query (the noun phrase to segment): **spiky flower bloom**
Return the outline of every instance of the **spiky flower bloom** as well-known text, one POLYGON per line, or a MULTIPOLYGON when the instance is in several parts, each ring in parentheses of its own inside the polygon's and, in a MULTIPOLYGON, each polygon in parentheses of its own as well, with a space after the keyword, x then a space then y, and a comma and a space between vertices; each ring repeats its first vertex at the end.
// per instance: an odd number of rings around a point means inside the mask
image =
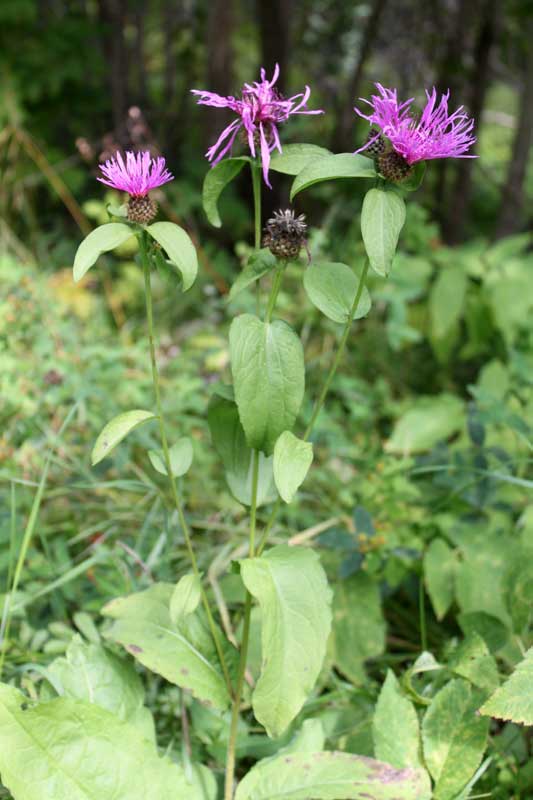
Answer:
POLYGON ((147 151, 136 153, 128 151, 126 155, 126 163, 119 152, 112 158, 99 167, 104 176, 96 178, 106 185, 121 191, 127 192, 130 196, 128 204, 128 217, 130 221, 146 224, 154 218, 157 212, 157 203, 147 195, 150 191, 174 179, 172 174, 167 170, 165 159, 161 157, 152 158, 151 154, 147 151))
POLYGON ((264 68, 260 72, 260 81, 252 84, 244 84, 240 98, 229 96, 225 97, 209 91, 191 90, 198 98, 198 104, 229 109, 237 114, 237 118, 224 129, 215 143, 207 152, 206 156, 213 166, 220 162, 231 150, 239 131, 243 131, 251 153, 255 159, 257 148, 260 155, 265 183, 271 188, 268 175, 271 154, 274 149, 282 150, 277 126, 287 121, 292 114, 304 114, 311 115, 325 113, 321 110, 307 110, 306 105, 310 95, 310 88, 306 86, 305 91, 289 98, 284 98, 274 86, 279 76, 279 65, 276 64, 272 80, 267 80, 264 68))
MULTIPOLYGON (((396 90, 387 89, 377 82, 378 94, 372 96, 370 100, 360 99, 371 107, 371 113, 367 115, 355 107, 356 114, 367 120, 373 127, 372 134, 357 152, 370 151, 381 136, 385 137, 396 156, 387 161, 394 160, 395 172, 409 172, 408 168, 420 161, 449 157, 458 158, 473 158, 477 156, 467 153, 477 139, 472 134, 474 122, 461 106, 451 114, 448 109, 449 91, 442 95, 439 101, 435 87, 431 92, 426 91, 426 104, 420 116, 416 115, 411 108, 413 97, 401 104, 398 99, 396 90)), ((382 160, 386 168, 388 153, 378 156, 378 165, 382 160)))
POLYGON ((308 247, 305 237, 307 226, 303 213, 296 218, 294 210, 289 209, 277 211, 266 223, 263 238, 263 246, 268 247, 273 255, 280 260, 297 260, 302 247, 308 247))

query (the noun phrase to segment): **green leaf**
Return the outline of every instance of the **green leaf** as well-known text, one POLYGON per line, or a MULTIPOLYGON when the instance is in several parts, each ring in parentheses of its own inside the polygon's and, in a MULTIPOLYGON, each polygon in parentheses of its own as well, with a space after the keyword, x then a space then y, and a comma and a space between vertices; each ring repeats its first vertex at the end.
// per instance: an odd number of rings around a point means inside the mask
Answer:
POLYGON ((415 191, 419 188, 423 181, 425 176, 427 165, 425 161, 418 162, 414 165, 410 176, 401 182, 399 186, 402 190, 415 191))
MULTIPOLYGON (((350 317, 351 310, 358 290, 360 278, 360 272, 355 273, 351 268, 342 263, 334 263, 318 262, 310 265, 304 272, 304 288, 310 300, 323 314, 336 323, 346 323, 350 317)), ((352 315, 352 319, 358 319, 365 316, 369 312, 371 305, 371 299, 368 291, 365 286, 356 310, 352 315)))
POLYGON ((372 160, 358 154, 344 153, 322 157, 310 163, 298 174, 293 183, 290 196, 291 202, 297 194, 315 184, 320 182, 345 178, 375 178, 376 174, 372 160))
POLYGON ((300 143, 284 145, 282 152, 276 151, 272 154, 270 165, 270 169, 282 173, 295 176, 310 164, 314 164, 323 157, 332 155, 330 151, 317 145, 300 143))
POLYGON ((517 666, 509 678, 484 704, 480 709, 481 714, 505 720, 509 720, 518 724, 533 725, 533 647, 526 652, 525 658, 517 666))
POLYGON ((148 740, 135 728, 99 706, 63 697, 28 708, 28 699, 13 687, 2 684, 0 688, 0 770, 3 785, 8 788, 15 800, 101 800, 112 797, 116 800, 127 800, 138 797, 148 800, 203 800, 204 796, 197 785, 188 783, 183 769, 168 758, 159 756, 154 743, 148 740))
POLYGON ((451 681, 435 695, 423 720, 422 731, 425 762, 435 782, 434 793, 434 800, 453 800, 464 787, 479 765, 483 756, 487 742, 488 720, 483 720, 477 713, 480 696, 479 692, 473 691, 466 681, 459 679, 451 681))
MULTIPOLYGON (((497 530, 488 530, 484 524, 477 529, 472 526, 463 532, 458 543, 462 558, 457 565, 455 583, 456 598, 462 612, 481 612, 498 618, 509 628, 511 622, 505 600, 506 578, 514 548, 518 547, 516 540, 510 537, 503 548, 501 532, 497 530)), ((483 631, 477 631, 484 637, 483 631)))
POLYGON ((332 646, 334 663, 343 674, 356 684, 364 683, 366 677, 363 667, 365 661, 384 653, 386 628, 382 610, 380 593, 377 581, 364 573, 360 572, 336 584, 334 592, 333 611, 334 616, 332 646))
POLYGON ((274 757, 260 762, 249 771, 239 785, 234 800, 367 800, 430 800, 431 793, 426 771, 410 769, 396 770, 391 765, 366 757, 341 752, 327 751, 311 753, 296 753, 290 756, 274 757))
POLYGON ((175 586, 158 582, 146 590, 123 598, 117 598, 104 607, 102 613, 115 621, 105 633, 106 638, 120 644, 144 666, 185 690, 191 692, 197 699, 223 710, 229 705, 229 698, 216 652, 210 633, 199 612, 188 615, 179 626, 173 623, 170 614, 170 605, 175 586))
POLYGON ((174 223, 168 222, 157 222, 148 226, 146 230, 161 246, 166 252, 171 262, 176 265, 183 279, 183 291, 187 291, 193 284, 196 278, 198 270, 198 263, 196 250, 188 234, 180 227, 174 223))
POLYGON ((276 486, 282 498, 286 503, 290 503, 306 476, 313 459, 313 447, 311 443, 299 439, 289 431, 284 431, 277 440, 274 449, 273 472, 276 486))
MULTIPOLYGON (((240 420, 237 406, 233 400, 216 393, 211 398, 208 408, 208 422, 214 446, 222 460, 229 489, 235 498, 244 505, 251 506, 252 484, 252 451, 246 442, 246 438, 240 420)), ((276 497, 273 472, 273 458, 260 453, 257 498, 257 507, 273 501, 276 497)))
POLYGON ((465 636, 467 636, 472 633, 478 633, 486 643, 491 653, 494 653, 501 649, 507 642, 509 638, 509 632, 505 625, 496 617, 481 611, 474 611, 461 613, 457 615, 457 621, 465 636))
POLYGON ((424 556, 424 576, 426 587, 438 620, 442 620, 452 604, 454 597, 454 579, 457 560, 454 552, 443 539, 435 538, 430 544, 424 556))
POLYGON ((224 159, 208 171, 204 180, 202 197, 204 210, 209 221, 214 227, 221 227, 222 223, 219 215, 218 206, 218 201, 222 192, 229 183, 239 174, 246 163, 251 161, 249 157, 237 157, 224 159))
POLYGON ((192 573, 184 576, 179 580, 171 596, 169 609, 171 621, 177 626, 187 616, 195 612, 200 603, 201 597, 201 582, 199 577, 192 573))
POLYGON ((268 249, 264 248, 253 252, 250 256, 246 265, 232 286, 229 295, 229 300, 233 300, 237 295, 249 286, 277 267, 277 260, 268 249))
POLYGON ((315 552, 305 548, 278 545, 261 557, 241 561, 241 575, 247 589, 259 602, 262 613, 262 670, 254 691, 252 700, 255 716, 266 729, 270 737, 279 737, 298 713, 313 688, 323 663, 331 624, 330 593, 325 573, 315 552))
POLYGON ((405 221, 406 212, 404 200, 395 191, 373 188, 368 191, 363 202, 361 217, 361 231, 365 247, 371 266, 379 275, 387 276, 390 272, 400 233, 405 221))
POLYGON ((430 293, 430 301, 429 305, 431 318, 432 334, 436 339, 442 339, 451 331, 461 315, 465 299, 468 280, 466 273, 462 266, 445 268, 440 271, 430 293))
MULTIPOLYGON (((172 473, 174 477, 180 477, 187 473, 192 463, 193 457, 193 449, 191 440, 187 437, 182 437, 173 445, 169 449, 169 453, 172 473)), ((167 472, 163 450, 149 450, 148 455, 151 463, 154 469, 161 474, 167 475, 167 472)))
POLYGON ((82 241, 77 250, 75 257, 73 268, 74 281, 78 282, 94 264, 102 253, 107 252, 116 248, 122 244, 133 235, 132 229, 129 225, 122 223, 107 223, 95 229, 82 241))
POLYGON ((420 753, 421 747, 418 717, 412 703, 405 697, 393 672, 389 670, 385 681, 380 692, 373 719, 373 729, 374 751, 377 758, 386 762, 397 768, 412 767, 421 767, 420 753))
POLYGON ((271 454, 278 436, 284 431, 292 428, 300 408, 304 392, 305 374, 303 350, 300 340, 289 326, 284 321, 264 322, 250 314, 242 314, 233 321, 230 330, 230 354, 237 406, 248 445, 252 448, 271 454))
POLYGON ((110 454, 115 447, 134 429, 145 422, 156 418, 152 412, 137 409, 119 414, 107 423, 97 438, 91 456, 93 466, 97 464, 110 454))
POLYGON ((413 403, 411 408, 396 421, 392 434, 385 446, 386 452, 408 455, 429 450, 437 443, 448 438, 463 428, 465 423, 464 401, 453 395, 444 394, 432 397, 420 397, 413 403))
POLYGON ((96 704, 116 715, 119 719, 136 725, 146 738, 155 741, 155 733, 152 715, 144 705, 144 690, 140 677, 131 664, 120 658, 99 644, 85 644, 80 636, 75 636, 68 646, 65 657, 56 658, 47 669, 54 686, 63 696, 96 704))
POLYGON ((450 657, 448 664, 449 669, 457 675, 470 681, 473 685, 490 692, 494 691, 499 685, 499 676, 496 661, 490 653, 486 643, 478 633, 473 632, 463 641, 450 657))

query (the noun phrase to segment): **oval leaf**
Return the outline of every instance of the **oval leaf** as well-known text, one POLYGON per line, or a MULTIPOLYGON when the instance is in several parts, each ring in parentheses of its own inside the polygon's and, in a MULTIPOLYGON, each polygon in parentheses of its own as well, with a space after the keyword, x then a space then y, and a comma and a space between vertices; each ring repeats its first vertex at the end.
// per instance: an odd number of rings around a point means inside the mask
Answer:
POLYGON ((295 176, 311 163, 315 163, 319 159, 333 154, 330 151, 322 147, 313 144, 298 143, 292 144, 284 145, 281 154, 278 150, 273 153, 270 164, 270 169, 281 173, 295 176))
POLYGON ((106 424, 96 440, 92 453, 92 465, 94 466, 104 459, 132 430, 147 421, 156 418, 153 413, 143 410, 132 410, 118 415, 106 424))
MULTIPOLYGON (((341 263, 332 263, 321 262, 311 264, 304 273, 304 287, 309 298, 313 305, 332 321, 343 324, 348 321, 359 286, 360 277, 346 265, 341 263)), ((357 308, 352 315, 352 319, 358 319, 368 314, 371 306, 371 299, 368 291, 365 287, 360 298, 357 308)))
POLYGON ((381 689, 375 709, 373 720, 373 730, 374 750, 375 756, 397 768, 414 767, 421 767, 419 752, 421 747, 419 724, 417 715, 412 703, 402 692, 399 684, 393 672, 389 670, 385 681, 381 689))
POLYGON ((341 752, 327 751, 313 753, 301 752, 286 756, 275 757, 263 760, 250 770, 238 786, 235 800, 306 800, 385 800, 431 800, 431 790, 426 771, 409 768, 398 770, 388 764, 367 757, 341 752))
POLYGON ((133 235, 132 229, 129 225, 122 223, 107 223, 95 229, 82 241, 77 250, 75 257, 73 268, 73 273, 74 281, 78 282, 94 264, 102 253, 110 251, 121 245, 133 235))
POLYGON ((230 329, 230 354, 235 393, 240 418, 249 446, 270 455, 278 436, 285 430, 291 430, 303 400, 305 377, 303 349, 299 338, 285 322, 277 320, 269 324, 250 314, 242 314, 234 320, 230 329))
POLYGON ((148 232, 162 247, 166 252, 171 262, 176 265, 181 274, 183 281, 183 291, 187 291, 193 284, 196 278, 198 270, 198 263, 196 250, 188 234, 179 226, 170 222, 156 222, 145 228, 148 232))
POLYGON ((250 161, 250 157, 236 157, 224 159, 208 171, 204 180, 202 196, 204 210, 209 221, 214 227, 221 227, 222 223, 220 217, 218 209, 218 200, 223 190, 241 171, 245 164, 250 161))
MULTIPOLYGON (((193 449, 191 440, 187 437, 182 437, 173 445, 169 449, 169 453, 172 472, 174 477, 179 477, 187 473, 192 463, 193 457, 193 449)), ((167 472, 163 450, 151 450, 147 453, 154 469, 162 475, 167 475, 167 472)))
POLYGON ((245 267, 239 275, 231 288, 229 295, 229 300, 233 300, 236 295, 271 271, 277 267, 277 259, 268 249, 264 248, 251 254, 245 267))
POLYGON ((192 613, 198 608, 201 598, 201 579, 194 574, 189 574, 182 577, 178 582, 172 594, 170 602, 170 616, 172 621, 176 626, 180 622, 187 616, 192 613))
POLYGON ((172 584, 158 583, 144 591, 111 601, 101 612, 114 619, 113 625, 105 634, 105 638, 120 644, 144 666, 185 690, 191 692, 197 699, 223 710, 228 706, 230 700, 211 635, 199 611, 189 615, 177 625, 171 620, 170 605, 175 588, 172 584))
POLYGON ((322 157, 309 163, 296 177, 291 189, 291 201, 300 192, 319 182, 344 178, 375 178, 376 174, 372 160, 359 154, 343 153, 322 157))
POLYGON ((273 469, 276 486, 281 496, 286 503, 290 503, 306 476, 313 459, 313 447, 311 443, 302 440, 293 435, 290 431, 285 431, 277 440, 274 449, 273 469))
POLYGON ((260 557, 241 561, 241 575, 247 589, 259 602, 262 613, 262 670, 252 697, 254 713, 271 737, 279 737, 298 713, 313 688, 322 666, 331 625, 331 594, 324 571, 315 552, 305 548, 279 545, 260 557))
POLYGON ((366 251, 372 268, 380 275, 387 276, 390 272, 400 233, 405 221, 406 212, 404 200, 395 191, 373 188, 367 192, 364 198, 361 217, 361 231, 366 251))

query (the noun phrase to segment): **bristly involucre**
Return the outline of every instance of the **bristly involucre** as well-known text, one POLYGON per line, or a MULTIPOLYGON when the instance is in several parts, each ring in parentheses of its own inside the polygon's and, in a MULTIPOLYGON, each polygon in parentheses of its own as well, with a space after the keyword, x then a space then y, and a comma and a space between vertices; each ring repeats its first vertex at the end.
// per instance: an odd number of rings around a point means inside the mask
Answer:
POLYGON ((307 247, 306 238, 307 225, 303 214, 296 217, 294 211, 290 209, 276 211, 266 224, 263 239, 263 246, 268 247, 275 257, 285 261, 297 259, 302 248, 307 247))

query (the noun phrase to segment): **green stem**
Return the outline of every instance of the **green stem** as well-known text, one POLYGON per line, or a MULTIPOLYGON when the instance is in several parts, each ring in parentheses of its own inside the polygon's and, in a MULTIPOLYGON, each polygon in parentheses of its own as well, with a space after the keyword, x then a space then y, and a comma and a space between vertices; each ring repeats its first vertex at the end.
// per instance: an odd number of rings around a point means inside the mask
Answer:
MULTIPOLYGON (((254 249, 259 250, 261 246, 261 231, 262 225, 261 212, 261 169, 258 163, 251 162, 252 185, 253 191, 254 213, 254 249)), ((260 300, 260 282, 256 281, 256 307, 257 315, 259 316, 261 307, 260 300)))
POLYGON ((427 651, 427 629, 426 624, 425 601, 424 586, 423 575, 421 575, 419 581, 419 620, 421 644, 421 648, 423 652, 427 651))
MULTIPOLYGON (((236 746, 240 708, 245 676, 248 652, 252 601, 251 593, 246 592, 245 606, 237 683, 233 703, 226 763, 225 787, 224 800, 232 800, 236 757, 236 746)), ((255 554, 255 545, 256 523, 258 476, 259 472, 259 452, 254 450, 252 456, 252 491, 250 515, 249 557, 253 558, 255 554)))
POLYGON ((284 270, 284 266, 278 266, 275 273, 269 298, 265 318, 265 323, 270 323, 272 316, 282 282, 284 270))
MULTIPOLYGON (((336 354, 334 358, 313 411, 311 418, 304 433, 303 438, 306 442, 311 434, 317 418, 323 406, 330 387, 343 355, 350 331, 353 318, 359 304, 364 288, 369 268, 369 262, 366 258, 363 268, 354 300, 347 320, 344 327, 336 354)), ((279 496, 272 509, 271 513, 261 537, 257 550, 256 556, 261 555, 265 547, 271 530, 275 522, 281 506, 281 499, 279 496)))
POLYGON ((138 237, 145 281, 145 294, 153 388, 155 396, 160 434, 166 470, 173 499, 185 540, 186 546, 193 571, 200 585, 202 601, 207 617, 211 633, 220 662, 230 698, 233 694, 230 676, 217 630, 205 591, 201 581, 201 577, 192 545, 190 530, 184 514, 183 507, 178 492, 175 479, 172 470, 168 442, 162 408, 159 378, 156 357, 153 321, 153 309, 150 274, 150 263, 147 250, 146 235, 143 231, 138 237))

